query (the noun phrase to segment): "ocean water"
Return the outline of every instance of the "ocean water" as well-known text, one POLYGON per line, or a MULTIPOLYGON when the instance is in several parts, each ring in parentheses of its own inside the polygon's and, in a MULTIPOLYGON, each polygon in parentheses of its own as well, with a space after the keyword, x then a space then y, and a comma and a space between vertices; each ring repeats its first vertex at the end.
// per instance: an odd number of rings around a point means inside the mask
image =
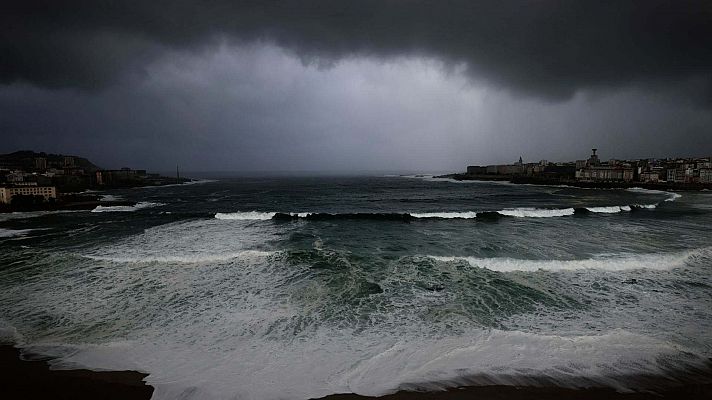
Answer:
POLYGON ((156 399, 304 399, 346 392, 377 396, 401 389, 425 390, 480 383, 514 384, 535 376, 563 386, 607 385, 622 391, 637 389, 628 377, 638 374, 667 375, 672 369, 701 367, 712 354, 712 193, 676 193, 641 190, 598 190, 456 181, 422 177, 237 178, 189 185, 110 191, 107 198, 138 201, 135 207, 100 207, 91 211, 0 214, 0 338, 13 340, 29 354, 51 355, 56 368, 133 369, 147 372, 156 399))

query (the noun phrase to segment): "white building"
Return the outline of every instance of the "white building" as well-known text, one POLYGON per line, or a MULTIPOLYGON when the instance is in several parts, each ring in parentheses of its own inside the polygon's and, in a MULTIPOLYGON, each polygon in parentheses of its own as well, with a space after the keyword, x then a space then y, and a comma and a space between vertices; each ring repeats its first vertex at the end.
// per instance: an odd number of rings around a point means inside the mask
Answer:
POLYGON ((22 186, 18 187, 0 187, 0 203, 10 204, 14 196, 22 195, 29 196, 43 196, 44 200, 46 201, 50 199, 56 199, 56 188, 52 186, 22 186))

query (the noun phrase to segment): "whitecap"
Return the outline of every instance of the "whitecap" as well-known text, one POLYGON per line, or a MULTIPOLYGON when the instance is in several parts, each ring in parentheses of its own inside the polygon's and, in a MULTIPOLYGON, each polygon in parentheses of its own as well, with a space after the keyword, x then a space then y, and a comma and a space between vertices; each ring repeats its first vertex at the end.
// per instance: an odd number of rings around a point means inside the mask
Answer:
POLYGON ((164 203, 144 202, 139 202, 132 206, 102 206, 100 205, 90 211, 93 213, 106 212, 131 212, 146 208, 149 208, 166 205, 164 203))
POLYGON ((606 206, 602 207, 586 207, 587 210, 591 212, 598 213, 618 213, 624 211, 631 211, 631 207, 629 206, 606 206))
POLYGON ((30 232, 34 230, 32 229, 22 229, 18 230, 6 229, 0 228, 0 238, 7 238, 20 236, 24 236, 30 232))
MULTIPOLYGON (((269 220, 276 216, 278 212, 272 212, 250 211, 245 212, 237 211, 238 212, 224 213, 219 212, 215 214, 214 218, 222 220, 269 220)), ((282 213, 286 215, 290 215, 294 217, 304 218, 313 213, 307 212, 300 212, 296 213, 282 213)))
POLYGON ((117 195, 107 194, 103 194, 105 195, 101 195, 99 199, 101 201, 121 201, 125 200, 124 197, 117 195))
POLYGON ((685 266, 687 260, 696 255, 708 253, 712 248, 704 248, 680 253, 664 254, 645 254, 637 255, 629 254, 609 255, 577 260, 541 260, 506 258, 449 257, 445 256, 427 256, 436 260, 445 262, 460 261, 465 261, 472 266, 500 272, 511 272, 516 271, 533 272, 541 270, 550 271, 565 271, 591 269, 610 271, 617 271, 643 269, 668 270, 685 266))
POLYGON ((651 194, 663 194, 668 196, 664 201, 667 202, 671 202, 677 200, 683 196, 679 194, 674 192, 660 190, 640 188, 641 187, 633 187, 625 190, 636 193, 651 194))
POLYGON ((438 212, 416 213, 410 213, 411 216, 415 218, 432 218, 455 219, 471 219, 476 218, 477 214, 476 212, 468 211, 462 212, 438 212))
POLYGON ((123 263, 167 263, 190 264, 209 263, 227 261, 234 259, 253 259, 263 257, 267 257, 275 254, 275 252, 255 250, 244 250, 242 251, 213 254, 204 254, 204 253, 190 254, 139 255, 109 256, 99 255, 81 255, 84 257, 96 260, 123 263))
POLYGON ((551 217, 557 217, 573 215, 575 212, 574 208, 553 209, 531 208, 515 208, 511 209, 505 209, 496 212, 502 215, 516 217, 546 218, 551 217))

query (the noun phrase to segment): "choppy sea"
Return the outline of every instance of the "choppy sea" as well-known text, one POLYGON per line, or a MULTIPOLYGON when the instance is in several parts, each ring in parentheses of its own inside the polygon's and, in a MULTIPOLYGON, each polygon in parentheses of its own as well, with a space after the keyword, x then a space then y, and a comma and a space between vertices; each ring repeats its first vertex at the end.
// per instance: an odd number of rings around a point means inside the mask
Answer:
POLYGON ((666 375, 671 369, 700 367, 712 357, 712 192, 673 193, 642 190, 602 190, 454 181, 423 176, 394 177, 238 178, 164 187, 118 190, 105 193, 108 198, 137 201, 136 207, 99 207, 92 211, 0 214, 0 339, 11 340, 27 352, 52 356, 56 368, 131 369, 147 372, 156 399, 304 399, 346 392, 377 396, 401 389, 432 389, 476 383, 478 378, 507 385, 529 376, 544 377, 563 386, 601 384, 624 391, 636 389, 626 377, 637 374, 666 375))

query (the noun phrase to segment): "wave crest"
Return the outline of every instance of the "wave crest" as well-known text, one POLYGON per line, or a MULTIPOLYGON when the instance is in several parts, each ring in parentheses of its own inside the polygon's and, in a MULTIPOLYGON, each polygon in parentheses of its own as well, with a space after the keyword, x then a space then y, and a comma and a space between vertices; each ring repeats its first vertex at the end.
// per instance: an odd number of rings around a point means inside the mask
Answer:
POLYGON ((628 212, 634 209, 655 209, 657 204, 632 204, 632 205, 577 208, 513 208, 494 211, 443 211, 421 212, 383 213, 334 213, 300 212, 296 213, 252 211, 224 213, 220 212, 215 214, 214 218, 222 220, 291 220, 304 219, 313 221, 322 220, 354 220, 358 219, 367 220, 379 220, 412 221, 418 219, 479 219, 484 220, 497 219, 503 217, 530 218, 542 218, 563 217, 581 213, 611 213, 628 212))
POLYGON ((445 262, 465 261, 472 266, 500 272, 512 272, 516 271, 529 272, 535 272, 540 270, 549 271, 566 271, 592 269, 611 271, 617 271, 643 269, 666 270, 683 267, 689 259, 696 256, 708 254, 712 248, 701 248, 680 253, 666 254, 654 254, 632 255, 624 254, 613 256, 605 256, 576 260, 540 260, 505 258, 488 258, 445 256, 427 256, 433 259, 445 262))
POLYGON ((575 208, 553 209, 525 208, 515 208, 513 209, 507 209, 498 211, 496 212, 504 216, 521 217, 541 218, 554 217, 558 217, 572 215, 575 213, 575 208))
POLYGON ((104 206, 100 205, 90 211, 94 213, 105 212, 133 212, 141 209, 154 207, 166 205, 164 203, 146 202, 139 202, 132 206, 104 206))

